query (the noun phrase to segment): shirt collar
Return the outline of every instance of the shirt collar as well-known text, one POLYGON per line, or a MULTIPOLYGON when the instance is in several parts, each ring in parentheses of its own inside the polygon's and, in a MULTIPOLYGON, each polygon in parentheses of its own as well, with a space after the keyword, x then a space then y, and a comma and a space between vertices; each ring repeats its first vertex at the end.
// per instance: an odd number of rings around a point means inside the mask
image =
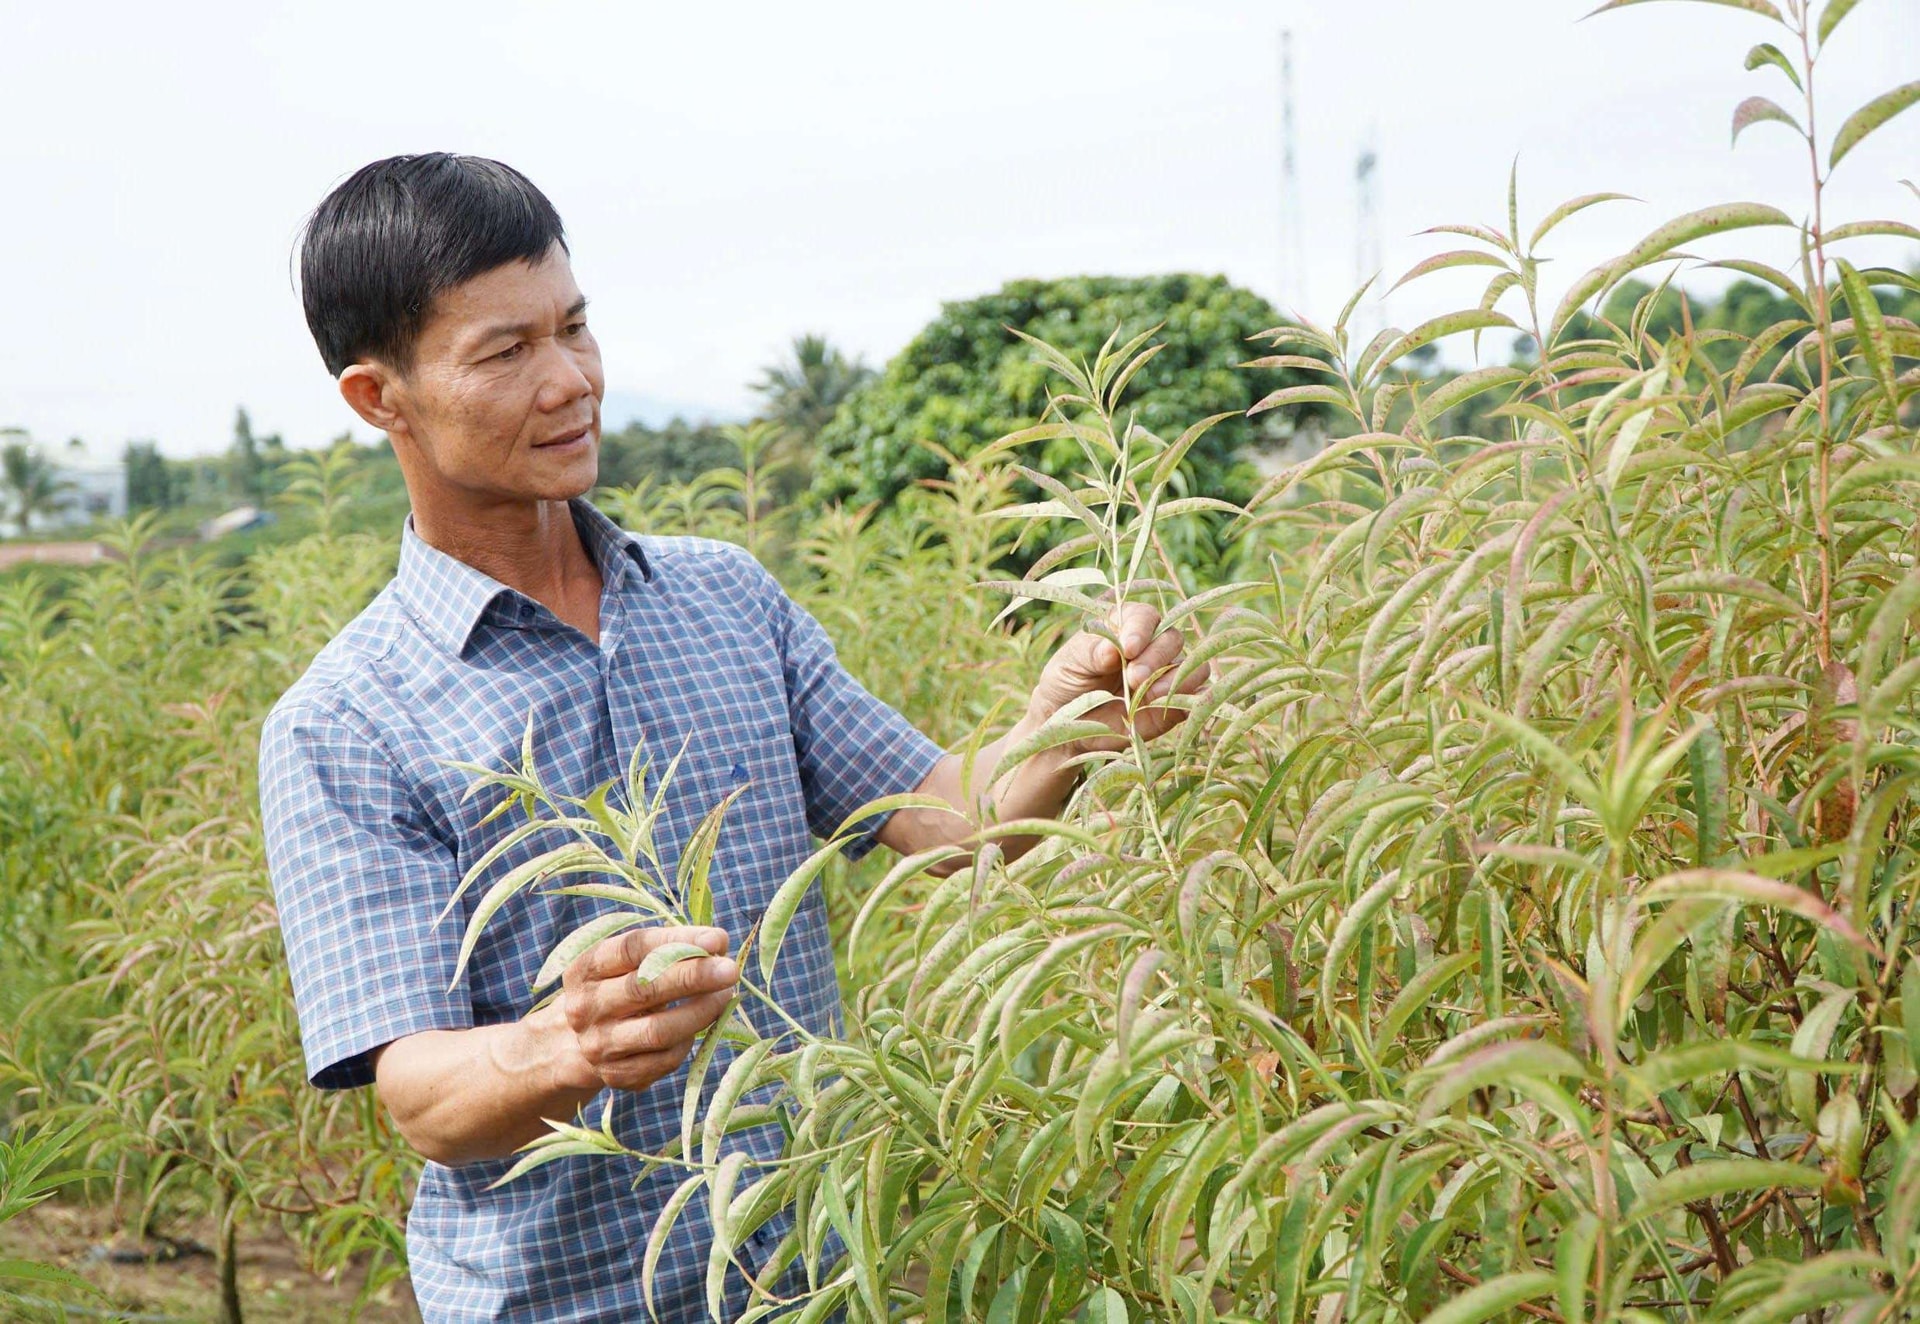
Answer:
MULTIPOLYGON (((426 543, 415 531, 411 513, 404 522, 395 586, 429 636, 456 656, 462 655, 489 607, 504 597, 520 598, 516 591, 473 567, 426 543)), ((582 497, 569 503, 577 528, 604 581, 613 583, 623 576, 630 562, 649 583, 654 576, 638 537, 622 529, 582 497)))

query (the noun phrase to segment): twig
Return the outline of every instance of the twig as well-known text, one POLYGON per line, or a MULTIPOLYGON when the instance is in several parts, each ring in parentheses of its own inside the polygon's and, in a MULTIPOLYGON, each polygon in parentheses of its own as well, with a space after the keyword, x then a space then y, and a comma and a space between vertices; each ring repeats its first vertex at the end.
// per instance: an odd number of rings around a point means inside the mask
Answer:
MULTIPOLYGON (((1455 1281, 1469 1287, 1479 1287, 1482 1280, 1442 1259, 1436 1257, 1436 1263, 1443 1274, 1455 1281)), ((1514 1308, 1533 1318, 1552 1321, 1556 1324, 1566 1324, 1564 1318, 1552 1310, 1525 1302, 1520 1302, 1514 1308)))

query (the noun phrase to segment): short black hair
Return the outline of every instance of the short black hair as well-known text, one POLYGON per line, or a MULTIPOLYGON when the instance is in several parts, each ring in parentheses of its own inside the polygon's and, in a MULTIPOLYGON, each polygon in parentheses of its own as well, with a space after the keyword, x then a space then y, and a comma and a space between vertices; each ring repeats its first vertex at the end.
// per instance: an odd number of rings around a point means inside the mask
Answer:
POLYGON ((362 167, 327 195, 306 223, 300 245, 300 283, 305 316, 326 368, 335 376, 362 358, 374 358, 403 372, 410 371, 417 340, 436 295, 514 260, 539 261, 556 243, 566 250, 562 221, 549 200, 519 171, 491 159, 438 152, 390 157, 362 167))

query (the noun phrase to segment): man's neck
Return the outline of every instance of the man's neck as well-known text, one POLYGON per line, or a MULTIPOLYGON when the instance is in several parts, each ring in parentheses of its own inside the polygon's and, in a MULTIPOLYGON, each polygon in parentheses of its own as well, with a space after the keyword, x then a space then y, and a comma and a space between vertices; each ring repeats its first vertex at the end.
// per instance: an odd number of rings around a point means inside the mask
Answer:
POLYGON ((450 512, 426 503, 414 504, 413 530, 425 543, 544 605, 560 619, 598 642, 598 607, 602 584, 599 570, 581 539, 568 502, 555 500, 491 505, 483 511, 450 512))

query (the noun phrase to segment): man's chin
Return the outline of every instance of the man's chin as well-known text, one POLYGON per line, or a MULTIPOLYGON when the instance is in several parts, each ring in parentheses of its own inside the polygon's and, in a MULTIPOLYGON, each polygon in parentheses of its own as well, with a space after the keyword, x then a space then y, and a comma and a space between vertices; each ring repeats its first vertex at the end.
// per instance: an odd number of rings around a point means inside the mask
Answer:
POLYGON ((598 445, 590 441, 581 454, 570 458, 570 462, 539 466, 547 472, 529 475, 528 488, 535 489, 528 494, 543 500, 569 500, 585 495, 594 489, 598 481, 598 445))

